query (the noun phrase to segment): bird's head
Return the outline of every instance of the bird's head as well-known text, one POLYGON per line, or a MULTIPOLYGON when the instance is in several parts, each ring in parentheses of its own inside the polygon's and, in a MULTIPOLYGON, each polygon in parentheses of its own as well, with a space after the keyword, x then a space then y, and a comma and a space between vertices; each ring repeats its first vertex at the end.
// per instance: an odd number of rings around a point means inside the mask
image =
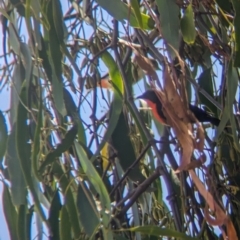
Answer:
POLYGON ((142 99, 148 102, 149 101, 153 103, 157 103, 159 100, 159 99, 154 90, 148 90, 141 95, 136 98, 138 99, 142 99))

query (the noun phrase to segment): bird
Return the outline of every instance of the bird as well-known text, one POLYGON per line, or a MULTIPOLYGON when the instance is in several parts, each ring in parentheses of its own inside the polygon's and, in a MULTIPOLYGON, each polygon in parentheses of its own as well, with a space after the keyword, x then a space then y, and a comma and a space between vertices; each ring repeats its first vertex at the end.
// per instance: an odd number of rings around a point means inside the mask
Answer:
MULTIPOLYGON (((149 89, 141 95, 136 98, 145 100, 147 104, 152 111, 154 117, 161 123, 168 126, 166 117, 164 116, 163 107, 161 102, 155 91, 151 89, 149 89)), ((218 126, 220 122, 221 121, 217 118, 212 116, 202 109, 198 107, 191 104, 189 104, 189 108, 199 122, 209 122, 215 126, 218 126)))

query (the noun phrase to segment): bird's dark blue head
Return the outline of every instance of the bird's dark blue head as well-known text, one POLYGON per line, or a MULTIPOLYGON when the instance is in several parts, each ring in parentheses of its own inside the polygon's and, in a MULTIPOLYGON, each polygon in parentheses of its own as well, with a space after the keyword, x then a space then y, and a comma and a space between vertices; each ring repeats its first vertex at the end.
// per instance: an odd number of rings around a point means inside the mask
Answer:
POLYGON ((148 100, 154 103, 160 102, 159 101, 159 99, 154 90, 148 90, 141 95, 136 98, 139 99, 148 100))

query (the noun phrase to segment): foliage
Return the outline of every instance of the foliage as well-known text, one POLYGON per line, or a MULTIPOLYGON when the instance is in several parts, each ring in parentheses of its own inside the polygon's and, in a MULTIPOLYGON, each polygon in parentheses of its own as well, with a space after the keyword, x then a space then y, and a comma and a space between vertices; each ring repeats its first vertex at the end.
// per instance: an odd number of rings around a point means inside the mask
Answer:
POLYGON ((219 234, 223 238, 236 239, 240 234, 240 181, 239 176, 240 157, 238 113, 239 103, 236 99, 240 62, 239 1, 207 0, 202 1, 164 0, 139 1, 103 0, 64 1, 58 0, 10 0, 1 2, 0 7, 3 38, 1 62, 1 92, 10 93, 10 110, 0 112, 0 167, 3 185, 2 204, 11 239, 157 239, 165 237, 180 239, 219 239, 219 234), (159 125, 146 111, 139 111, 132 97, 150 87, 157 89, 171 127, 159 125), (187 101, 193 101, 221 119, 214 137, 209 124, 204 124, 204 129, 196 123, 194 128, 179 117, 180 112, 187 120, 190 115, 185 106, 187 101), (160 135, 160 141, 153 140, 160 135))

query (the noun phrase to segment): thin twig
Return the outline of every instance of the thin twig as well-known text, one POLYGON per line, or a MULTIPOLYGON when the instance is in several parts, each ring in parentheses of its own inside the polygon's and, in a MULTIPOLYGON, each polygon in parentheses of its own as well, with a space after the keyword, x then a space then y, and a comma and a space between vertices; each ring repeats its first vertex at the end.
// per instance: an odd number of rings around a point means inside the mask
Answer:
POLYGON ((142 151, 137 159, 133 162, 131 166, 129 166, 125 173, 118 183, 115 186, 112 190, 109 195, 111 196, 115 191, 128 175, 130 172, 138 163, 143 157, 148 150, 151 145, 149 142, 142 151))
POLYGON ((153 173, 152 175, 136 188, 132 196, 127 203, 121 210, 117 215, 118 216, 119 216, 126 213, 129 209, 132 206, 142 193, 144 193, 149 186, 161 175, 165 173, 164 172, 161 167, 157 167, 157 168, 153 173))

